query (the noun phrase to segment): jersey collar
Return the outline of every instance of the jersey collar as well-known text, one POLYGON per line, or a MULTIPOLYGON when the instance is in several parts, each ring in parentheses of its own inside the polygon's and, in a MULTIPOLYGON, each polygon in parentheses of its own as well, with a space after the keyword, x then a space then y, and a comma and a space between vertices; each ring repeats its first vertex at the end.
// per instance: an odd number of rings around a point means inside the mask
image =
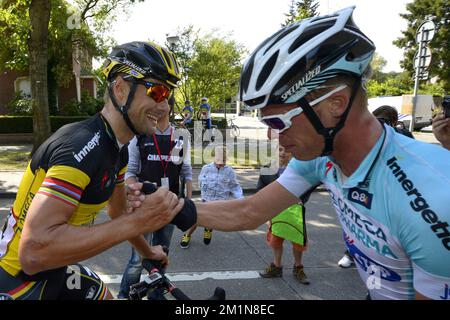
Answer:
POLYGON ((103 117, 101 113, 99 113, 99 118, 103 121, 104 125, 104 129, 106 133, 111 140, 119 150, 123 147, 124 144, 121 144, 117 139, 112 128, 106 118, 103 117))

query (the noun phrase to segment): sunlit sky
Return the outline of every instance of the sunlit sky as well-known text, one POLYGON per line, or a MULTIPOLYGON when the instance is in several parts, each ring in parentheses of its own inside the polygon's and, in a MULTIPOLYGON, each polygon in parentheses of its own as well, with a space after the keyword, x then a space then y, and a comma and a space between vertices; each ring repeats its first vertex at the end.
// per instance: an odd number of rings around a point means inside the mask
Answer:
MULTIPOLYGON (((146 0, 145 2, 132 5, 127 16, 122 15, 115 21, 111 23, 111 32, 118 44, 136 40, 152 40, 164 45, 166 35, 173 35, 179 27, 185 27, 191 24, 205 34, 215 29, 219 29, 219 35, 227 35, 231 33, 230 37, 242 44, 251 52, 262 41, 280 28, 280 24, 285 20, 284 14, 288 12, 291 0, 166 0, 162 1, 146 0)), ((402 50, 393 45, 392 41, 401 36, 401 31, 406 29, 408 23, 398 15, 406 12, 406 4, 413 0, 319 0, 319 14, 326 14, 351 5, 357 5, 354 14, 354 20, 364 33, 375 43, 378 53, 387 60, 387 64, 383 71, 401 71, 399 63, 402 57, 402 50)))

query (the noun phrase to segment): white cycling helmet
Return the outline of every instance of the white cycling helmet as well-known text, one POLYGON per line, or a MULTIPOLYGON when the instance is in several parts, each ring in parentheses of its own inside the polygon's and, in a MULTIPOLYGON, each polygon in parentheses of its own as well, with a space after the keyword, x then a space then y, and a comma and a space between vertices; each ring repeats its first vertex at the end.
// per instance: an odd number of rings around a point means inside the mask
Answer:
POLYGON ((316 87, 327 80, 339 74, 349 74, 357 77, 361 76, 368 66, 375 50, 373 42, 365 36, 353 22, 352 14, 355 7, 353 6, 338 11, 334 14, 304 19, 283 28, 264 41, 251 55, 246 62, 241 75, 239 96, 249 109, 260 109, 269 104, 280 104, 296 102, 316 87))
POLYGON ((329 155, 333 150, 333 144, 336 133, 341 130, 344 125, 363 75, 369 65, 375 50, 373 42, 365 36, 353 22, 352 14, 355 7, 351 6, 329 15, 304 19, 283 28, 264 41, 250 56, 244 65, 241 75, 239 91, 239 98, 251 110, 263 108, 270 104, 283 104, 298 103, 317 132, 323 136, 325 141, 324 149, 321 155, 329 155), (328 80, 342 74, 350 75, 355 78, 349 103, 336 126, 331 128, 324 127, 317 115, 304 97, 308 93, 328 80))

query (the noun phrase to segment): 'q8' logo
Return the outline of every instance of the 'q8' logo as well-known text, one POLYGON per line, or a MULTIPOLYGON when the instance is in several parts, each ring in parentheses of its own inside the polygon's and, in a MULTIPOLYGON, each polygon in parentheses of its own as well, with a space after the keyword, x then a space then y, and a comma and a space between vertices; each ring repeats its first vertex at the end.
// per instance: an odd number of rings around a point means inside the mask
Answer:
POLYGON ((371 208, 372 199, 373 195, 370 193, 364 190, 362 190, 358 188, 351 188, 349 191, 349 200, 365 207, 369 209, 371 208))
POLYGON ((358 193, 357 191, 353 191, 351 195, 352 199, 357 200, 364 203, 367 203, 368 198, 366 194, 364 193, 358 193))

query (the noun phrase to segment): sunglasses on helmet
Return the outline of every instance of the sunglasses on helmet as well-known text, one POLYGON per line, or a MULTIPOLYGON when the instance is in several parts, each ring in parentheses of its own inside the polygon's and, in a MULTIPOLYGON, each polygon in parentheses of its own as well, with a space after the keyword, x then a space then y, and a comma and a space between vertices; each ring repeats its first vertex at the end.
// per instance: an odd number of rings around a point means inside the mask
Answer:
POLYGON ((146 94, 151 98, 157 103, 159 103, 170 97, 171 91, 168 87, 162 84, 140 79, 137 79, 133 77, 124 77, 124 80, 131 81, 133 81, 138 84, 144 85, 146 88, 146 94))
MULTIPOLYGON (((286 130, 291 127, 292 123, 292 118, 299 115, 303 112, 303 108, 300 106, 282 114, 265 116, 260 118, 260 121, 267 125, 269 127, 275 130, 278 130, 278 134, 286 130)), ((309 103, 311 107, 317 104, 331 96, 333 94, 347 87, 347 85, 340 85, 326 94, 316 99, 309 103)), ((317 87, 316 89, 324 88, 322 87, 317 87)))

